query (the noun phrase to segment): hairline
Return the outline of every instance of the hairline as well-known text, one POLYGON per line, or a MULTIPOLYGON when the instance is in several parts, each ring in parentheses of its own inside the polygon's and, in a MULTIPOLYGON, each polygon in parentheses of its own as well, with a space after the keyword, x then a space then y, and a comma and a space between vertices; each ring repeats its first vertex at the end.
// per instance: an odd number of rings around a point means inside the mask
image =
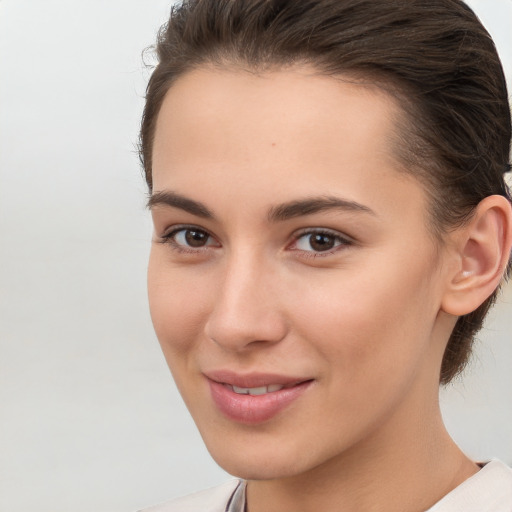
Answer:
MULTIPOLYGON (((308 56, 298 57, 288 60, 269 57, 268 61, 251 63, 235 54, 231 56, 226 52, 219 52, 221 55, 211 55, 194 62, 170 79, 167 83, 152 124, 151 136, 150 175, 146 177, 151 192, 153 183, 147 178, 152 178, 153 147, 158 120, 165 98, 176 82, 185 76, 199 70, 211 70, 217 72, 247 73, 251 75, 262 76, 269 73, 286 71, 297 67, 310 69, 313 76, 329 77, 336 81, 353 84, 382 94, 393 103, 395 114, 391 122, 395 128, 387 138, 390 150, 390 156, 396 161, 396 172, 413 179, 422 186, 427 198, 427 214, 426 223, 433 242, 440 247, 445 241, 445 235, 455 226, 446 226, 436 217, 435 184, 426 179, 427 175, 435 176, 422 157, 414 154, 413 144, 420 144, 424 149, 428 144, 418 132, 419 124, 412 120, 424 117, 420 102, 414 102, 415 89, 413 85, 392 74, 377 70, 363 69, 349 66, 343 71, 331 72, 308 56)), ((433 165, 438 164, 437 159, 432 155, 433 165)))

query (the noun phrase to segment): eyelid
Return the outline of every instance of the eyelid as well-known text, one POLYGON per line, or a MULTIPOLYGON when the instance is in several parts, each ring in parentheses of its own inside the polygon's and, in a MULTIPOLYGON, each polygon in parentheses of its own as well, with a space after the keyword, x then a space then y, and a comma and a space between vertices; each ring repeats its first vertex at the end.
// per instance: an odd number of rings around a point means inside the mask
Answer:
POLYGON ((303 228, 296 231, 292 236, 296 239, 302 236, 310 234, 327 234, 340 239, 349 243, 355 243, 354 238, 346 234, 335 229, 319 226, 321 227, 313 227, 303 228))
POLYGON ((292 242, 288 244, 287 249, 299 252, 306 254, 310 257, 327 256, 351 246, 352 246, 357 242, 351 237, 338 231, 328 228, 317 227, 313 228, 304 228, 294 233, 292 242), (332 248, 324 251, 307 250, 299 249, 294 249, 293 247, 302 237, 317 234, 323 234, 331 236, 340 242, 332 248))
POLYGON ((163 232, 160 236, 160 238, 167 238, 182 230, 186 230, 188 229, 202 231, 210 235, 211 236, 210 232, 206 229, 194 224, 173 224, 173 225, 166 227, 163 232))
MULTIPOLYGON (((299 253, 306 257, 315 257, 328 256, 341 250, 348 248, 356 243, 353 238, 339 231, 333 229, 321 227, 311 227, 301 229, 293 233, 291 242, 287 244, 286 249, 299 253), (301 249, 294 247, 301 238, 307 236, 315 235, 316 234, 323 234, 331 237, 337 241, 335 246, 324 251, 310 250, 301 249)), ((220 243, 214 235, 207 229, 194 224, 177 224, 168 227, 159 237, 158 243, 170 245, 172 249, 181 252, 192 253, 196 253, 216 248, 221 247, 220 243), (203 246, 195 247, 184 244, 178 243, 175 238, 178 233, 187 230, 195 230, 205 233, 209 238, 208 243, 203 246)))
POLYGON ((189 224, 179 224, 168 227, 159 237, 159 243, 168 244, 174 249, 179 251, 191 253, 195 253, 206 250, 212 247, 220 247, 221 245, 215 236, 208 230, 197 225, 189 224), (200 247, 194 247, 180 244, 176 242, 175 237, 180 231, 185 231, 187 230, 196 230, 205 233, 211 240, 215 241, 215 244, 210 244, 200 247))

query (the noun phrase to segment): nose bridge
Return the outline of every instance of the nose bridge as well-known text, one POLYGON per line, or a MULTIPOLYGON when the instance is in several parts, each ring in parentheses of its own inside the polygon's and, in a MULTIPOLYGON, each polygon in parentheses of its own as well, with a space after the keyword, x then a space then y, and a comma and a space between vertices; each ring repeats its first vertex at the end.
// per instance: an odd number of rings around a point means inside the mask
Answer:
POLYGON ((276 342, 284 337, 286 328, 283 316, 279 306, 279 297, 273 293, 274 286, 275 272, 271 262, 260 253, 246 249, 235 250, 227 259, 225 268, 205 330, 208 337, 227 350, 242 350, 256 342, 276 342))

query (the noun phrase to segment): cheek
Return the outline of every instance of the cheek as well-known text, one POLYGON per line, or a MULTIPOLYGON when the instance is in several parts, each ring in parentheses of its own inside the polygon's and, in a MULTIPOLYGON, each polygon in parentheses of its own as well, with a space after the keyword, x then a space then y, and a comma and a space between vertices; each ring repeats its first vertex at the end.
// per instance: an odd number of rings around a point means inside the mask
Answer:
POLYGON ((188 271, 170 266, 165 257, 160 254, 158 250, 152 250, 150 257, 148 269, 148 293, 151 316, 157 337, 167 358, 171 355, 178 355, 182 356, 191 350, 194 342, 203 328, 206 315, 208 299, 208 288, 205 281, 193 275, 188 271))
MULTIPOLYGON (((297 302, 295 308, 304 310, 299 328, 301 337, 315 341, 316 348, 322 357, 336 365, 337 379, 341 374, 349 381, 361 380, 363 386, 370 385, 369 375, 375 375, 377 379, 397 368, 411 368, 418 364, 422 353, 427 349, 436 315, 436 299, 425 265, 418 265, 414 268, 408 268, 405 273, 395 265, 392 271, 385 271, 385 267, 377 272, 339 274, 338 279, 325 280, 320 286, 310 287, 302 304, 297 302)), ((368 264, 367 269, 379 268, 368 264)))

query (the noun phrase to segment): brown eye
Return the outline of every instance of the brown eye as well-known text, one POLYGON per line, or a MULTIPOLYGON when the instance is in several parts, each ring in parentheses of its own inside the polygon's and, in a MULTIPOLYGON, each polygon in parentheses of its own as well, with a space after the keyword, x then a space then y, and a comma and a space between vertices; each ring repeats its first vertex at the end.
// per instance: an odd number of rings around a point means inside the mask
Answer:
POLYGON ((320 230, 315 230, 304 233, 297 237, 291 249, 307 253, 320 253, 335 250, 343 247, 353 245, 350 240, 335 232, 320 230))
POLYGON ((169 243, 177 248, 190 249, 200 249, 212 246, 218 247, 219 245, 217 241, 207 232, 201 229, 192 226, 190 227, 184 227, 176 229, 163 237, 165 243, 169 243))
POLYGON ((188 230, 184 230, 184 235, 186 243, 188 246, 196 248, 205 246, 208 243, 209 235, 203 231, 191 229, 186 229, 188 230))
POLYGON ((335 245, 336 239, 332 236, 327 234, 323 234, 319 233, 320 234, 313 234, 309 235, 309 244, 314 251, 319 251, 319 252, 328 250, 332 249, 335 245))

